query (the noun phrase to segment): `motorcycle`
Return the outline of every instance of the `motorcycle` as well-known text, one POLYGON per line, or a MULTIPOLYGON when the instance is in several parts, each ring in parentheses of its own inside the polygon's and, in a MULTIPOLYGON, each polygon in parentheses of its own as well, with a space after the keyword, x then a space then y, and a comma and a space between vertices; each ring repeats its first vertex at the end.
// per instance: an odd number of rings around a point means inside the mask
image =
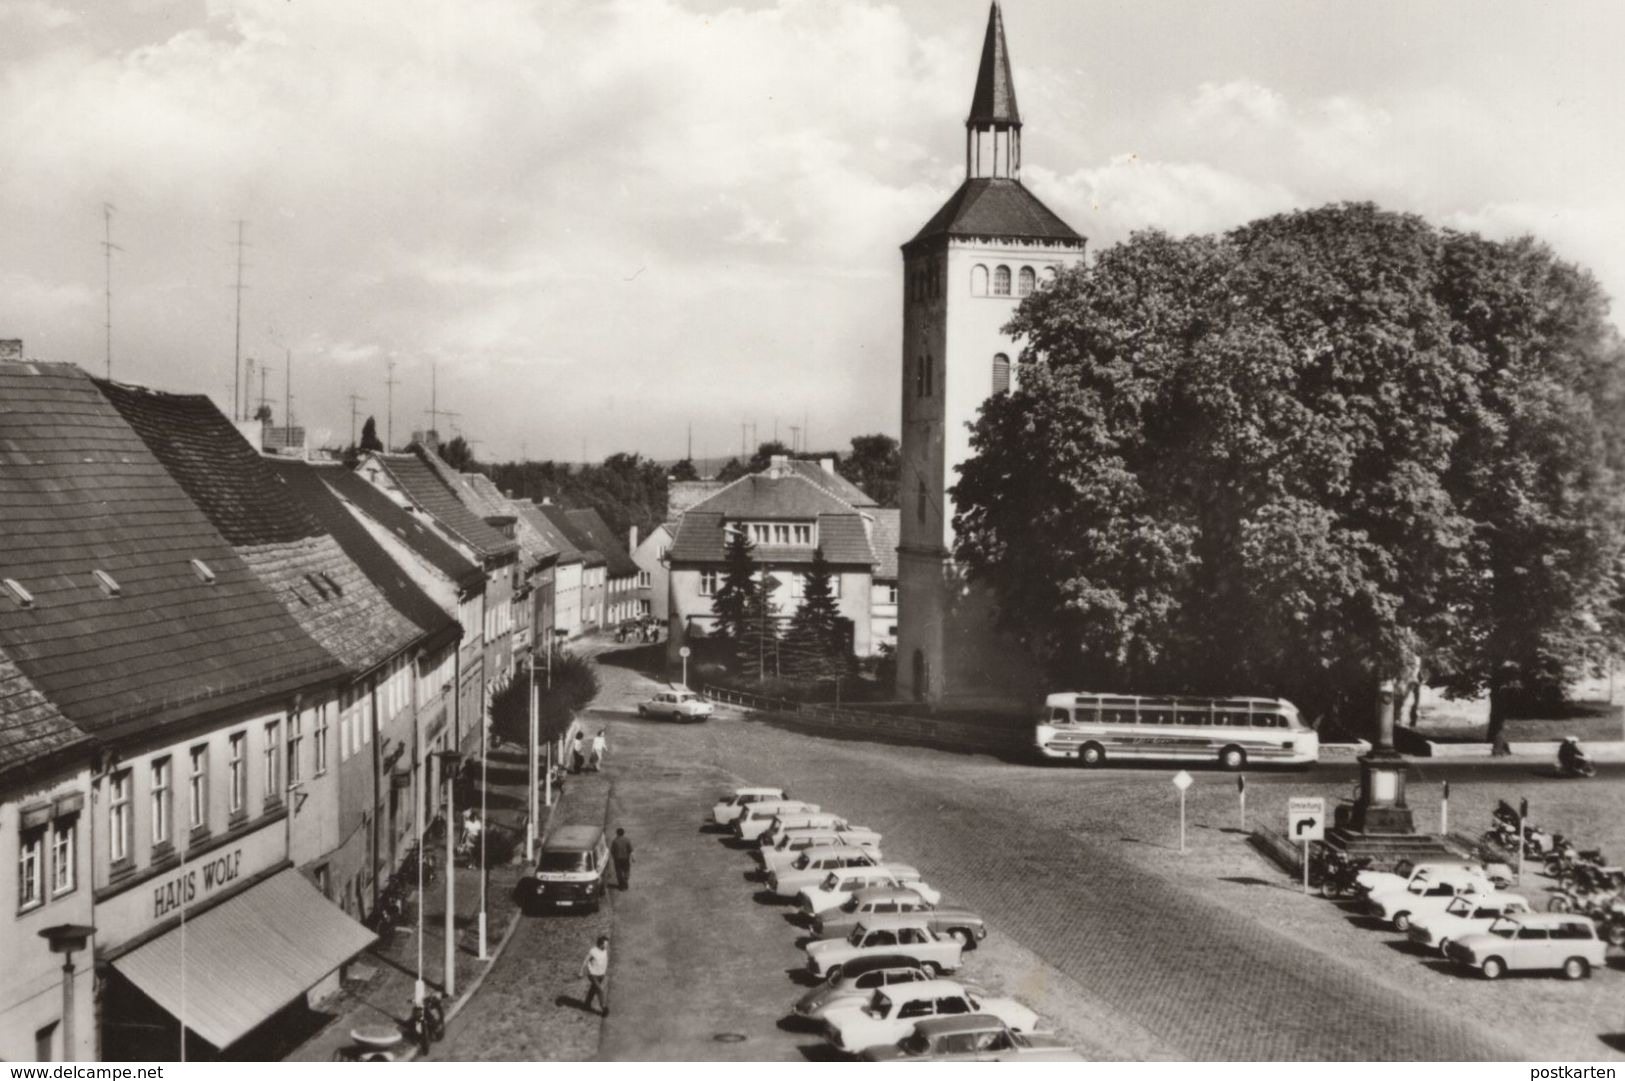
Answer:
POLYGON ((407 1036, 417 1044, 420 1054, 427 1056, 431 1044, 445 1038, 444 996, 437 992, 428 991, 423 1002, 414 1004, 407 1026, 407 1036))
POLYGON ((1310 873, 1311 885, 1318 885, 1322 896, 1333 899, 1353 896, 1356 892, 1356 879, 1359 872, 1367 869, 1374 863, 1371 857, 1350 858, 1340 851, 1323 847, 1316 850, 1311 860, 1310 873))

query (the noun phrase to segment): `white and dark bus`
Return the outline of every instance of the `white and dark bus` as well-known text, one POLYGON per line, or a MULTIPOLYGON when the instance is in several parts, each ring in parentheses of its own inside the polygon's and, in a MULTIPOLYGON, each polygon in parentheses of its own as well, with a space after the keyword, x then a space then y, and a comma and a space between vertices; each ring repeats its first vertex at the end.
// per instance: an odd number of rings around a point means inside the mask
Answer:
POLYGON ((1291 703, 1281 699, 1111 695, 1090 693, 1059 693, 1049 695, 1035 731, 1036 749, 1047 758, 1073 759, 1086 766, 1121 760, 1213 761, 1235 771, 1251 763, 1309 764, 1318 761, 1319 739, 1291 703))

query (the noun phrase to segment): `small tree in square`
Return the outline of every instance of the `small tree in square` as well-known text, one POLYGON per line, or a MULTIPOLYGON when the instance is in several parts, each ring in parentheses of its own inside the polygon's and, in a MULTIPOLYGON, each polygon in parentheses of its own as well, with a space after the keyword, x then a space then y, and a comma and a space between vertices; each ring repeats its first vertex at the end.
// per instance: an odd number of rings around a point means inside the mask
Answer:
POLYGON ((764 569, 757 579, 753 580, 741 633, 736 640, 736 656, 741 673, 759 682, 771 676, 777 678, 781 669, 780 646, 781 642, 778 619, 779 609, 771 597, 781 582, 764 569))
POLYGON ((713 598, 712 608, 716 619, 716 633, 737 643, 743 633, 751 597, 757 587, 754 579, 756 568, 752 557, 753 545, 742 528, 735 527, 728 535, 723 576, 713 598))
POLYGON ((844 630, 841 625, 841 616, 831 588, 831 570, 819 547, 803 583, 801 604, 792 617, 784 642, 785 675, 805 681, 836 678, 847 671, 848 660, 844 630))

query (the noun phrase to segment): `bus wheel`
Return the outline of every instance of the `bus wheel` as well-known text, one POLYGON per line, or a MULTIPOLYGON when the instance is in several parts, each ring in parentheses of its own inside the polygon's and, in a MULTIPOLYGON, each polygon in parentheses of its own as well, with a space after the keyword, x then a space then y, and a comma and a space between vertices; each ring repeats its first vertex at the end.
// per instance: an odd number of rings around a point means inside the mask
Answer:
POLYGON ((1079 754, 1080 766, 1091 767, 1101 764, 1105 758, 1105 750, 1097 743, 1088 743, 1081 748, 1079 754))
POLYGON ((1246 754, 1240 747, 1228 746, 1220 753, 1220 761, 1224 768, 1231 770, 1238 770, 1244 767, 1246 763, 1246 754))

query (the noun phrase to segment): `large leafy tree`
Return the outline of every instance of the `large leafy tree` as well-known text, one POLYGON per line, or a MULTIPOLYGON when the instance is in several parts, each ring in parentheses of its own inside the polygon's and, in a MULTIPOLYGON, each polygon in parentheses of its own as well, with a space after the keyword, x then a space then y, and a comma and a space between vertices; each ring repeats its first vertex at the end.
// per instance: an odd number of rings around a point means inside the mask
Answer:
POLYGON ((901 466, 899 442, 889 435, 879 433, 854 437, 851 441, 851 452, 837 463, 839 474, 856 485, 883 507, 898 507, 899 478, 901 466))
POLYGON ((960 560, 994 589, 1009 627, 1025 636, 1063 679, 1145 690, 1284 694, 1314 713, 1364 726, 1378 681, 1409 678, 1419 665, 1459 692, 1487 685, 1497 667, 1553 682, 1583 663, 1598 641, 1588 610, 1611 599, 1610 560, 1617 547, 1616 462, 1618 348, 1589 280, 1535 244, 1498 245, 1437 230, 1416 218, 1352 204, 1271 218, 1216 238, 1140 234, 1025 301, 1010 328, 1029 342, 1019 389, 985 405, 956 491, 960 560), (1505 280, 1521 262, 1527 309, 1514 364, 1497 359, 1508 338, 1484 310, 1486 283, 1505 280), (1507 535, 1512 501, 1528 508, 1529 526, 1507 535), (1516 600, 1491 601, 1502 577, 1516 583, 1516 600), (1529 563, 1546 566, 1531 584, 1529 563))

